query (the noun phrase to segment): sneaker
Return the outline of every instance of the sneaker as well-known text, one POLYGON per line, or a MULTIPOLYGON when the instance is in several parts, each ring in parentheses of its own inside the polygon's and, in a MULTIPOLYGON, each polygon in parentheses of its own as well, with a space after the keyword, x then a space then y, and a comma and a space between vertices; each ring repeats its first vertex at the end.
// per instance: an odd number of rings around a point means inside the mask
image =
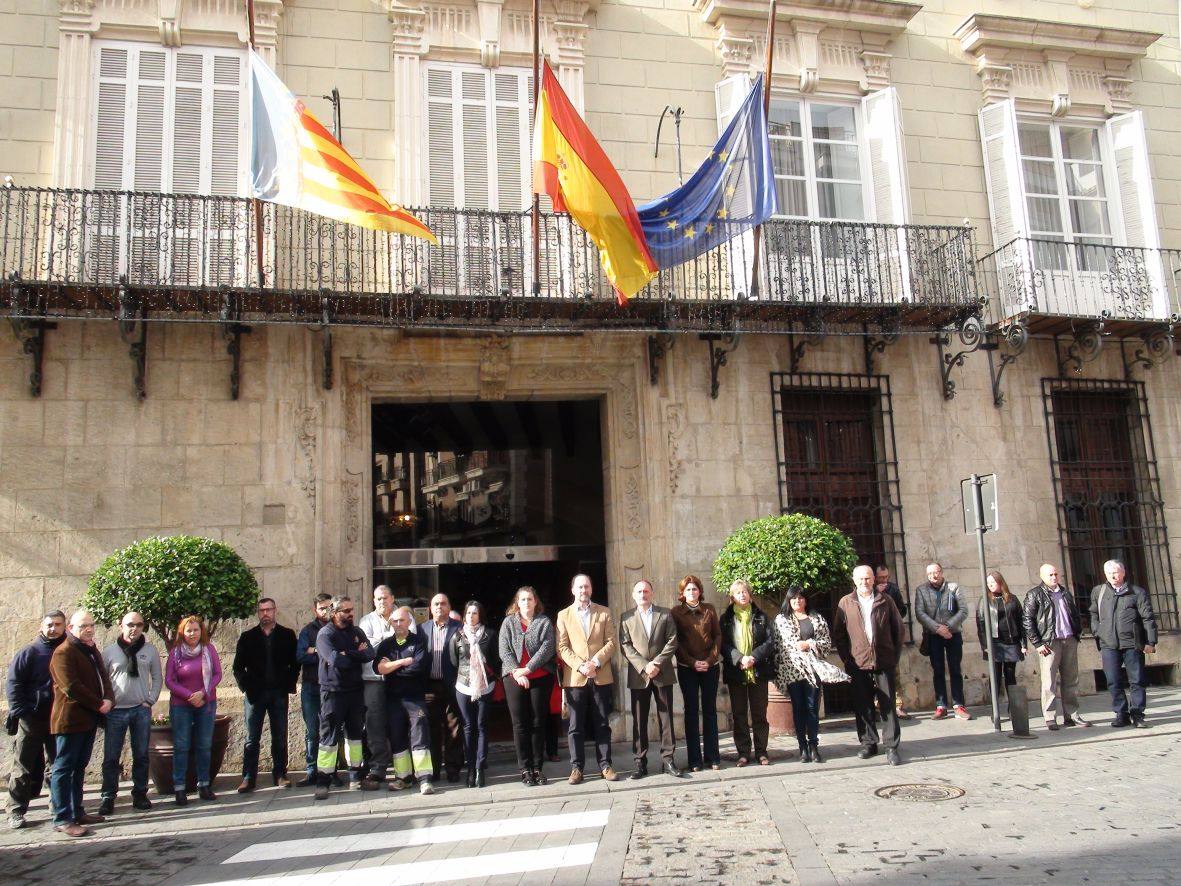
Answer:
POLYGON ((410 785, 409 781, 400 777, 394 777, 388 781, 388 789, 390 792, 403 790, 409 787, 410 785))
POLYGON ((9 814, 9 828, 14 830, 23 828, 26 824, 26 817, 24 812, 14 811, 9 814))
POLYGON ((901 720, 912 720, 912 715, 908 712, 907 712, 903 706, 899 705, 900 706, 896 706, 896 716, 901 720))
POLYGON ((424 779, 419 784, 420 795, 427 796, 435 794, 435 790, 431 781, 424 779))
POLYGON ((963 720, 971 720, 972 716, 963 705, 956 705, 954 709, 955 718, 963 720))
POLYGON ((1140 729, 1145 729, 1150 727, 1143 715, 1138 716, 1132 715, 1131 719, 1134 727, 1140 729))
POLYGON ((944 706, 937 706, 932 716, 932 720, 941 720, 947 718, 948 715, 947 710, 944 706))

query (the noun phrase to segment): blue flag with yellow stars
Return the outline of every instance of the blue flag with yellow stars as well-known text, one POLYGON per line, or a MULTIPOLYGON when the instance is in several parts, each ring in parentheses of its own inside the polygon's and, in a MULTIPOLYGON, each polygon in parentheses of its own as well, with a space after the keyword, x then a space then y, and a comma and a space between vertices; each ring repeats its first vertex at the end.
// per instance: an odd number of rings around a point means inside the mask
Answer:
POLYGON ((763 104, 763 82, 760 74, 749 94, 705 161, 686 183, 672 192, 637 209, 650 253, 660 269, 670 268, 687 261, 764 222, 778 211, 770 144, 763 104))

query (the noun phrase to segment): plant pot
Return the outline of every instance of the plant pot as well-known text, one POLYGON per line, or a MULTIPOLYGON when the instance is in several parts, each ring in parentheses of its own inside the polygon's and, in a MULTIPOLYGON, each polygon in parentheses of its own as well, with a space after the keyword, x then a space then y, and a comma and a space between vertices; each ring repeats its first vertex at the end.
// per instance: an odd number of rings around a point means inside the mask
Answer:
POLYGON ((771 734, 786 734, 795 735, 793 708, 790 698, 780 693, 773 681, 768 683, 768 700, 767 717, 771 734))
MULTIPOLYGON (((149 749, 149 765, 151 778, 157 792, 162 795, 171 796, 175 790, 173 779, 173 744, 171 723, 151 726, 149 749)), ((230 726, 230 716, 226 714, 216 714, 212 740, 210 775, 212 782, 217 776, 224 759, 229 740, 230 726)), ((197 791, 195 752, 190 750, 185 789, 189 792, 197 791)))

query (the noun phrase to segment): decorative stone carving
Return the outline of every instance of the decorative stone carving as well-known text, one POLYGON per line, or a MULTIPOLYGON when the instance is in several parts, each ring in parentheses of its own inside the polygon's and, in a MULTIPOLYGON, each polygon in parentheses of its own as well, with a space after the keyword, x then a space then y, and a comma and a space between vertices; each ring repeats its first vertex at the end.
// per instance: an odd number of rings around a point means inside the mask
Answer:
POLYGON ((363 474, 345 469, 346 476, 344 492, 345 504, 346 540, 350 546, 355 546, 360 539, 361 529, 361 506, 363 474))
POLYGON ((320 418, 320 410, 318 405, 297 407, 295 414, 295 419, 297 442, 300 455, 300 470, 296 478, 301 490, 308 499, 313 515, 316 511, 316 456, 317 436, 320 418))
POLYGON ((482 400, 504 400, 511 366, 511 338, 502 336, 494 336, 486 339, 481 347, 479 369, 479 395, 482 400))
POLYGON ((480 39, 480 63, 486 67, 497 67, 500 63, 501 25, 501 14, 503 7, 503 0, 478 0, 477 5, 480 39))
POLYGON ((890 81, 890 64, 892 57, 889 53, 866 50, 862 50, 861 55, 861 60, 865 75, 863 80, 862 87, 866 92, 874 91, 887 87, 890 81))
POLYGON ((621 470, 624 503, 625 525, 630 533, 638 533, 644 525, 642 497, 640 491, 641 485, 639 467, 630 467, 621 470))
POLYGON ((1105 109, 1112 114, 1133 109, 1132 94, 1132 88, 1133 82, 1129 77, 1105 76, 1102 80, 1102 85, 1107 98, 1105 109))
POLYGON ((985 102, 989 103, 1003 100, 1009 97, 1013 76, 1013 67, 995 64, 978 64, 977 71, 981 78, 985 102))
POLYGON ((670 492, 675 495, 678 490, 681 477, 685 464, 681 454, 680 446, 682 438, 687 426, 687 420, 685 406, 678 404, 668 404, 665 410, 665 415, 668 468, 668 476, 670 492))
POLYGON ((754 42, 752 38, 733 34, 723 27, 715 45, 722 59, 723 77, 746 73, 750 73, 754 42))
POLYGON ((159 31, 161 44, 165 46, 177 47, 181 45, 180 19, 184 5, 184 0, 159 0, 158 8, 159 20, 159 31))
POLYGON ((402 6, 391 2, 387 8, 387 17, 390 22, 395 52, 405 52, 420 53, 424 51, 423 38, 426 27, 426 12, 420 8, 402 6))

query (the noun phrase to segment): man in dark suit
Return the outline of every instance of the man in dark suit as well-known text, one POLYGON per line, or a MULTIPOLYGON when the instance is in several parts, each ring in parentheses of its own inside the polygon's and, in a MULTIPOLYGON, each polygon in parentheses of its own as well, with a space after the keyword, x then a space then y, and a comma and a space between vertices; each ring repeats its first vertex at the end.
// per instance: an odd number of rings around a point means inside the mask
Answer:
POLYGON ((462 628, 460 622, 452 618, 449 598, 440 592, 432 598, 430 605, 432 620, 419 626, 426 645, 428 669, 426 699, 432 751, 433 780, 438 782, 441 764, 445 766, 448 782, 457 782, 464 767, 464 753, 462 723, 455 694, 457 670, 449 655, 449 648, 452 637, 462 628))
POLYGON ((1145 653, 1154 653, 1158 636, 1155 617, 1149 593, 1142 587, 1132 585, 1127 581, 1125 565, 1119 560, 1109 560, 1103 565, 1107 582, 1093 588, 1090 598, 1091 629, 1098 647, 1111 694, 1114 717, 1111 726, 1117 729, 1131 724, 1138 728, 1147 728, 1145 719, 1146 697, 1145 653))
POLYGON ((621 648, 627 662, 627 685, 631 693, 631 710, 633 721, 633 748, 636 766, 630 778, 639 779, 647 776, 648 724, 651 702, 655 700, 657 720, 661 736, 661 752, 664 772, 679 779, 683 774, 674 763, 675 739, 672 717, 673 711, 673 687, 677 681, 673 661, 677 644, 676 626, 668 610, 651 604, 653 590, 649 581, 641 579, 633 587, 632 595, 637 608, 622 619, 619 632, 621 648))
POLYGON ((246 727, 242 781, 237 790, 241 793, 252 792, 256 784, 263 719, 268 717, 270 726, 273 782, 276 786, 291 787, 287 776, 288 754, 288 714, 289 696, 295 692, 300 670, 296 655, 297 637, 293 630, 277 623, 277 605, 271 597, 260 598, 257 609, 259 624, 243 633, 238 638, 233 668, 234 677, 244 696, 244 716, 246 727))

